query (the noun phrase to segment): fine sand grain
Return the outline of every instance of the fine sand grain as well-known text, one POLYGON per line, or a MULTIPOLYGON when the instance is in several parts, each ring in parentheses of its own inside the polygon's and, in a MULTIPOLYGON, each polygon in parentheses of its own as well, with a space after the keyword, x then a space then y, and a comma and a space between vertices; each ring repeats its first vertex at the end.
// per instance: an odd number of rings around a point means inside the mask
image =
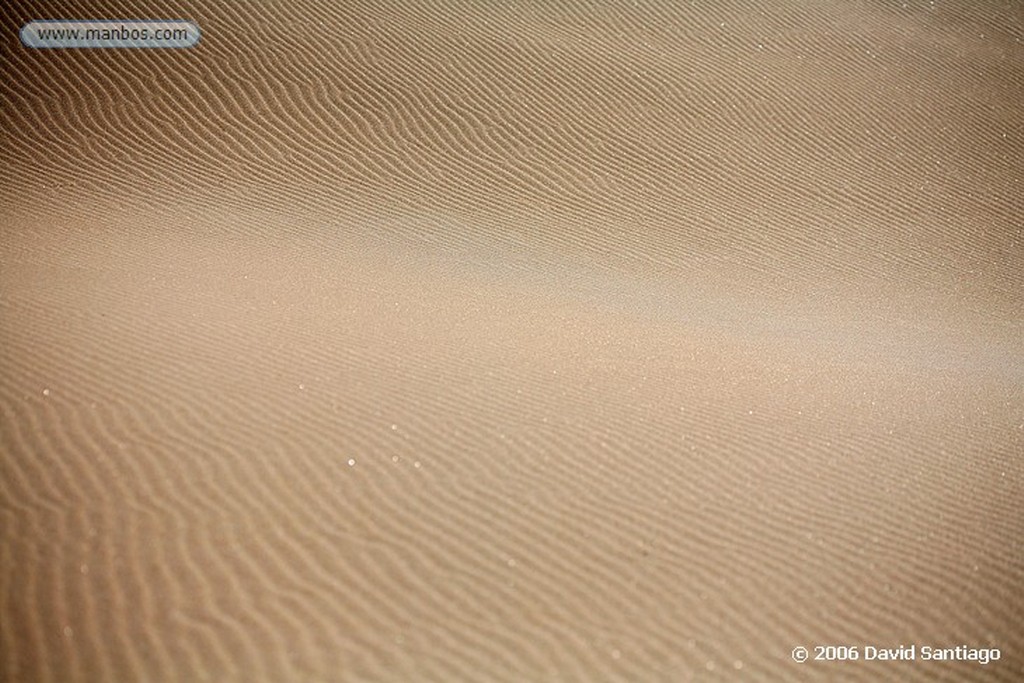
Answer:
POLYGON ((148 2, 5 3, 0 88, 0 677, 6 681, 778 681, 1024 681, 1024 13, 1015 2, 456 2, 148 2), (183 51, 26 50, 16 32, 30 18, 190 18, 204 30, 200 46, 183 51), (793 662, 794 646, 917 646, 918 662, 793 662), (923 646, 1000 648, 999 662, 920 662, 923 646))

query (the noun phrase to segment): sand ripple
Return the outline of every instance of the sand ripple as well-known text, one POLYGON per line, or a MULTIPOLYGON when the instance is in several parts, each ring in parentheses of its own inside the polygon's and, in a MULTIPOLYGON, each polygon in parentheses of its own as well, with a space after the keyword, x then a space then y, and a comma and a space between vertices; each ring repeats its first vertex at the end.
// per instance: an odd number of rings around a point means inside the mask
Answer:
POLYGON ((1024 445, 1022 118, 1024 33, 1019 12, 971 3, 839 3, 759 9, 736 3, 536 4, 306 2, 168 4, 158 11, 125 3, 15 4, 0 11, 8 27, 47 16, 187 16, 204 30, 194 51, 28 51, 8 39, 0 52, 0 291, 0 679, 14 681, 352 681, 1019 680, 1024 674, 1021 467, 1024 445), (792 647, 819 644, 1002 647, 1000 663, 794 664, 792 647))

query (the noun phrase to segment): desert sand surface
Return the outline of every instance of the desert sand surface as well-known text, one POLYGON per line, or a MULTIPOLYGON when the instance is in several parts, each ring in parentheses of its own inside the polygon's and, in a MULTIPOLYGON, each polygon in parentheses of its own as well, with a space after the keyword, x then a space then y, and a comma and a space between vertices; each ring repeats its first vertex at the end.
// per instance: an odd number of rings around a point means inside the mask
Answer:
POLYGON ((0 676, 3 681, 341 681, 345 682, 1024 681, 1024 12, 1016 2, 394 2, 125 2, 5 2, 0 60, 0 676), (201 44, 188 50, 28 50, 17 38, 25 21, 49 18, 187 18, 203 29, 201 44), (999 648, 999 662, 922 661, 923 647, 999 648), (857 646, 861 660, 794 662, 794 647, 857 646), (916 661, 865 661, 866 648, 916 647, 916 661))

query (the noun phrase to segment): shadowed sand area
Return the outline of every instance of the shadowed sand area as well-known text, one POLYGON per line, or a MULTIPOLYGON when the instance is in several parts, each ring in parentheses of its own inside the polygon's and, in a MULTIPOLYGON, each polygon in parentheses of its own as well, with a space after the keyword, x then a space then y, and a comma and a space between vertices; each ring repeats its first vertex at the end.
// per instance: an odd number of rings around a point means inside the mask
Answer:
POLYGON ((0 89, 0 679, 7 681, 938 681, 1024 680, 1024 17, 1016 2, 650 3, 422 2, 128 3, 5 3, 0 89), (26 50, 16 32, 30 18, 188 17, 204 30, 200 47, 180 51, 26 50), (792 648, 818 644, 1000 648, 999 662, 793 662, 792 648))

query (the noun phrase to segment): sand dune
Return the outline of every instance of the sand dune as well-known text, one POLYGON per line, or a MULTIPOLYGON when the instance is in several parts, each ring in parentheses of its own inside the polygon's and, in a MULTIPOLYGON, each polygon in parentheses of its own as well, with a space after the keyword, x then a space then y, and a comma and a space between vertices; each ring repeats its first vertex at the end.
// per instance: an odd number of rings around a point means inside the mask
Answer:
POLYGON ((603 3, 303 3, 18 3, 3 9, 0 97, 0 679, 12 681, 683 681, 691 680, 1016 681, 1023 677, 1024 388, 1024 15, 992 3, 603 3), (203 29, 200 47, 183 51, 26 50, 15 31, 31 18, 188 17, 203 29), (918 662, 793 662, 793 647, 917 645, 918 662), (1000 648, 998 663, 920 661, 922 646, 1000 648))

